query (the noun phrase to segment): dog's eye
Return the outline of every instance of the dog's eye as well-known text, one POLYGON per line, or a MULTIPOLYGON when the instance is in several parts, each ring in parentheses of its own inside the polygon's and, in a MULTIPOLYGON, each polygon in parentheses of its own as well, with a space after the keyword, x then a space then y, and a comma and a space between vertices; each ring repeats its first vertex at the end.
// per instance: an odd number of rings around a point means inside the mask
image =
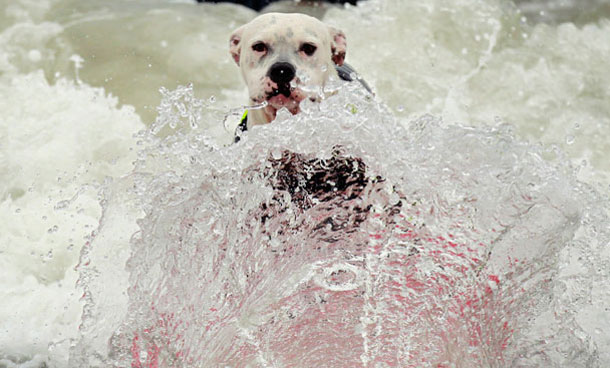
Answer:
POLYGON ((300 50, 300 51, 304 52, 307 56, 311 56, 314 54, 317 49, 318 48, 314 45, 310 43, 305 43, 301 45, 300 50))
POLYGON ((266 52, 267 50, 267 46, 262 42, 258 42, 253 45, 252 46, 252 50, 256 52, 266 52))

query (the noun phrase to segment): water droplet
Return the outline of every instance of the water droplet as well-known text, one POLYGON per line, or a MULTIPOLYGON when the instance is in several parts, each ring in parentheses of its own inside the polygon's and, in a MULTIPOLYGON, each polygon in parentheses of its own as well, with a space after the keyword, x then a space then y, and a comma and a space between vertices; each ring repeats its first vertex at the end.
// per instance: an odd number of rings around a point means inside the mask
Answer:
POLYGON ((29 60, 33 62, 37 62, 41 60, 42 56, 41 52, 39 50, 33 49, 28 52, 28 56, 29 60))
POLYGON ((271 239, 270 240, 270 245, 272 248, 276 248, 280 246, 281 244, 281 243, 277 238, 273 238, 271 239))
POLYGON ((54 210, 57 210, 64 209, 69 206, 70 202, 69 200, 63 200, 59 202, 54 206, 54 210))
POLYGON ((85 61, 81 56, 77 54, 73 54, 69 59, 74 65, 74 66, 76 73, 77 79, 78 77, 78 70, 81 69, 82 69, 84 61, 85 61))
POLYGON ((216 101, 216 100, 215 96, 210 96, 209 98, 209 102, 211 103, 215 103, 216 101))
POLYGON ((397 106, 396 110, 399 112, 403 112, 405 109, 406 108, 402 105, 398 105, 400 106, 397 106))
POLYGON ((282 155, 281 149, 275 148, 271 150, 272 157, 277 160, 280 159, 281 159, 282 155))
POLYGON ((566 144, 570 145, 574 143, 575 139, 576 138, 572 135, 567 135, 566 138, 566 144))
POLYGON ((48 233, 52 233, 57 232, 58 228, 58 225, 54 225, 54 226, 48 229, 47 231, 48 233))

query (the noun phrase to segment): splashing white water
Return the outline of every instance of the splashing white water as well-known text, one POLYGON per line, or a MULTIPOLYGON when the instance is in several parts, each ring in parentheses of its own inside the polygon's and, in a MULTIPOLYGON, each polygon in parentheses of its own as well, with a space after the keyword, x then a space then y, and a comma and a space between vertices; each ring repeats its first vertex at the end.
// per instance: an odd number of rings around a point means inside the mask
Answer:
MULTIPOLYGON (((135 172, 119 188, 134 187, 127 196, 145 210, 127 262, 130 282, 128 302, 110 329, 106 315, 117 312, 117 306, 104 288, 117 275, 92 273, 96 263, 86 247, 85 260, 93 266, 82 267, 85 288, 91 291, 82 344, 76 349, 74 365, 163 366, 335 366, 494 366, 589 366, 596 363, 598 353, 577 321, 593 294, 607 279, 606 260, 592 260, 592 243, 607 244, 607 230, 597 228, 608 221, 599 206, 601 200, 590 187, 574 180, 573 171, 560 160, 545 161, 541 149, 516 140, 506 125, 477 129, 443 125, 432 116, 397 123, 389 112, 362 93, 350 88, 296 116, 284 115, 271 125, 252 130, 241 143, 219 150, 188 129, 187 121, 176 126, 179 132, 163 140, 146 135, 147 146, 135 172), (95 339, 112 342, 95 359, 95 339)), ((170 120, 187 115, 174 108, 192 100, 188 89, 166 94, 161 115, 170 120)), ((92 250, 107 241, 104 235, 115 230, 102 224, 99 236, 91 245, 92 250)), ((109 202, 110 209, 125 202, 121 195, 118 203, 109 202)))

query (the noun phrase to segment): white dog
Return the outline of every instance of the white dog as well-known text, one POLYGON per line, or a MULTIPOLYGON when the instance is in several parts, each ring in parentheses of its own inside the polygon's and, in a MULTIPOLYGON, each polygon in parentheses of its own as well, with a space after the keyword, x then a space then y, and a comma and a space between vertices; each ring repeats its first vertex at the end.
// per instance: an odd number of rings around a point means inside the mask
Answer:
POLYGON ((266 124, 274 120, 279 109, 286 108, 293 114, 300 112, 299 103, 306 98, 316 101, 322 95, 322 89, 331 76, 337 76, 336 66, 343 65, 346 53, 346 38, 343 32, 327 25, 312 17, 301 14, 268 13, 258 17, 234 31, 230 38, 230 53, 240 69, 249 91, 250 103, 257 105, 266 102, 265 108, 250 110, 247 115, 247 125, 242 121, 242 131, 254 125, 266 124))

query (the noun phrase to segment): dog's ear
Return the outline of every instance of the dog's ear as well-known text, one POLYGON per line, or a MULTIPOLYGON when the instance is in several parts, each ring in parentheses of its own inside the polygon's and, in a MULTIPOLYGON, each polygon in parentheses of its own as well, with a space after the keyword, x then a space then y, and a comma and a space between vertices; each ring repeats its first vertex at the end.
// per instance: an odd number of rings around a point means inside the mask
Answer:
POLYGON ((230 38, 229 49, 231 55, 238 66, 240 65, 241 40, 243 31, 244 29, 244 25, 233 32, 230 38))
POLYGON ((333 62, 340 67, 344 62, 346 54, 347 43, 345 34, 341 30, 328 26, 331 40, 331 53, 333 62))

